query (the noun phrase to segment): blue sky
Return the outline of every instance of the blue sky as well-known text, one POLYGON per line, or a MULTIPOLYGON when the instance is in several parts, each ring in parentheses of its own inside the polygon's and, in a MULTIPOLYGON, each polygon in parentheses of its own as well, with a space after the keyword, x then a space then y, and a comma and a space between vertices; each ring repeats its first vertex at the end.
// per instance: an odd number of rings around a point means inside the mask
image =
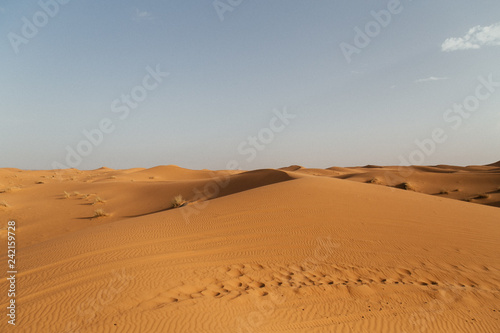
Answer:
POLYGON ((225 169, 229 161, 236 161, 239 168, 250 169, 298 164, 311 167, 347 166, 371 164, 394 165, 406 162, 414 164, 483 164, 500 160, 500 87, 478 87, 485 81, 500 82, 500 1, 487 0, 477 3, 469 0, 417 1, 252 1, 248 0, 162 1, 30 1, 0 1, 0 166, 27 169, 51 169, 57 166, 91 169, 101 167, 124 168, 174 164, 189 168, 225 169), (293 115, 278 127, 271 125, 279 112, 293 115), (462 113, 448 110, 467 102, 473 111, 462 113), (138 99, 126 104, 122 97, 133 93, 138 99), (163 74, 156 82, 150 73, 156 70, 163 74), (439 141, 432 138, 435 129, 442 130, 439 141), (95 134, 94 142, 85 136, 84 131, 95 134), (127 117, 117 107, 128 108, 127 117), (107 125, 105 133, 100 126, 102 120, 107 125), (475 95, 478 88, 481 92, 481 100, 475 95))

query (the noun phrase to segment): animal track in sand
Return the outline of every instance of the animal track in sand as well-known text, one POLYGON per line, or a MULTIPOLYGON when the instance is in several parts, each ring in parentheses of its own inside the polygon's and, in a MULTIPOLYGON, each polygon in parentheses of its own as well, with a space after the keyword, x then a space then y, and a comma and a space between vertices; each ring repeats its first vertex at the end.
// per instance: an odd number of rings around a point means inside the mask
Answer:
POLYGON ((207 297, 230 301, 241 296, 252 295, 259 297, 267 297, 269 293, 287 289, 295 293, 306 292, 306 288, 322 288, 321 292, 335 292, 339 287, 346 288, 351 295, 361 293, 366 294, 374 292, 371 288, 377 285, 390 285, 394 286, 411 284, 421 288, 464 288, 468 287, 477 288, 478 284, 453 281, 437 281, 421 276, 411 269, 405 268, 393 268, 391 276, 384 276, 382 272, 377 270, 372 271, 364 269, 364 275, 356 276, 356 268, 350 267, 325 267, 309 270, 302 266, 294 264, 289 266, 269 267, 259 264, 253 264, 243 265, 236 265, 219 267, 210 271, 214 272, 214 277, 205 278, 197 282, 186 283, 168 290, 152 299, 156 307, 160 304, 180 303, 184 301, 207 297))

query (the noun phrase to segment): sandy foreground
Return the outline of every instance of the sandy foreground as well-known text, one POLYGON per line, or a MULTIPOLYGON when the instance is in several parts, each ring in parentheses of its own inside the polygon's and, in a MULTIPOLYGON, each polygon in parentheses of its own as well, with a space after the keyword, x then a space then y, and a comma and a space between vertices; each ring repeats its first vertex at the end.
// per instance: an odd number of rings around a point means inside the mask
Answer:
POLYGON ((15 169, 0 169, 0 233, 2 276, 7 276, 7 221, 16 221, 16 327, 7 323, 9 282, 4 278, 0 281, 1 332, 383 332, 500 332, 500 163, 485 166, 379 167, 308 169, 297 166, 251 171, 225 171, 189 170, 174 166, 161 166, 149 169, 114 170, 106 168, 90 171, 71 170, 27 171, 15 169), (173 199, 179 195, 184 198, 177 203, 182 207, 173 207, 173 199))

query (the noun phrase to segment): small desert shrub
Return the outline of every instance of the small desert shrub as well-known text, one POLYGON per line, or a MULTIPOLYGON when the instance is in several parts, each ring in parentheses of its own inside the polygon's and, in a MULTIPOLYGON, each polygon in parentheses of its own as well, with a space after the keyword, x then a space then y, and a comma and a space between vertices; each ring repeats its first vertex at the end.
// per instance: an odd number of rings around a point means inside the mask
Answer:
POLYGON ((367 182, 370 182, 368 183, 375 184, 381 184, 381 181, 377 178, 373 178, 367 182))
POLYGON ((414 187, 409 183, 405 182, 403 183, 402 183, 398 185, 396 185, 396 188, 398 188, 410 191, 415 191, 414 187))
POLYGON ((63 193, 63 197, 67 199, 69 199, 71 196, 71 194, 65 191, 63 193))
POLYGON ((404 189, 406 190, 415 191, 415 188, 410 184, 405 182, 404 184, 403 182, 404 189))
POLYGON ((94 200, 93 205, 100 203, 104 203, 107 202, 99 197, 96 197, 94 200))
POLYGON ((89 194, 83 194, 79 192, 75 191, 74 193, 73 191, 73 195, 78 198, 81 199, 87 199, 89 196, 89 194))
POLYGON ((110 215, 107 213, 102 209, 97 209, 96 211, 95 209, 94 216, 92 217, 96 218, 101 217, 105 217, 110 215))
POLYGON ((0 202, 0 207, 9 207, 9 204, 7 202, 3 201, 0 202))
POLYGON ((490 196, 487 194, 480 194, 476 196, 475 199, 488 199, 490 196))
POLYGON ((108 177, 111 179, 116 179, 116 176, 110 176, 112 177, 108 177))
POLYGON ((450 193, 446 190, 442 189, 439 193, 439 194, 445 195, 450 193))
POLYGON ((44 184, 44 181, 36 181, 35 185, 36 184, 44 184))
POLYGON ((173 208, 177 208, 182 206, 187 202, 183 199, 182 195, 176 195, 172 201, 172 206, 173 208))

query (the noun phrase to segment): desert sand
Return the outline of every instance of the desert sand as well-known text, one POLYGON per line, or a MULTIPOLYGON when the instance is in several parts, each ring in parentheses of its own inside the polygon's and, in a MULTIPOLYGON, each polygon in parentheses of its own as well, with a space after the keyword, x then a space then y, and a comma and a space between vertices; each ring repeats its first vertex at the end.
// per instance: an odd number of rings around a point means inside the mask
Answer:
MULTIPOLYGON (((8 326, 6 315, 8 282, 0 280, 0 303, 3 310, 0 331, 35 332, 392 332, 500 332, 500 162, 484 166, 457 167, 448 165, 407 167, 369 165, 365 167, 314 169, 297 166, 249 171, 231 170, 189 170, 174 166, 120 170, 105 168, 90 171, 70 170, 31 171, 0 168, 0 236, 2 248, 7 249, 7 221, 16 220, 17 308, 16 327, 8 326)), ((8 258, 5 249, 0 255, 3 268, 8 258)))

